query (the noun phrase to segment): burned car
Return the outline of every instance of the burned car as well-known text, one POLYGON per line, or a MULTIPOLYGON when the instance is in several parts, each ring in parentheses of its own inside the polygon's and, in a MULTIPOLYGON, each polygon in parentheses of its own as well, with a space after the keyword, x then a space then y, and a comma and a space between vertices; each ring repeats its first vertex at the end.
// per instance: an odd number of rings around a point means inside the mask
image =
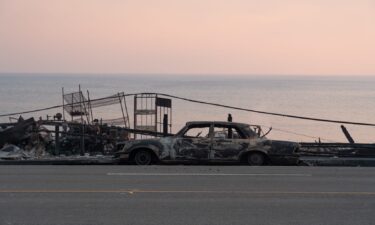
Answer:
POLYGON ((136 165, 148 165, 160 161, 213 162, 243 162, 252 165, 279 164, 296 164, 298 159, 296 152, 299 148, 299 144, 293 142, 269 140, 262 133, 261 127, 256 125, 250 125, 242 123, 209 121, 202 122, 188 122, 176 135, 167 137, 149 139, 133 140, 127 142, 121 151, 117 152, 116 156, 121 160, 133 161, 136 165))

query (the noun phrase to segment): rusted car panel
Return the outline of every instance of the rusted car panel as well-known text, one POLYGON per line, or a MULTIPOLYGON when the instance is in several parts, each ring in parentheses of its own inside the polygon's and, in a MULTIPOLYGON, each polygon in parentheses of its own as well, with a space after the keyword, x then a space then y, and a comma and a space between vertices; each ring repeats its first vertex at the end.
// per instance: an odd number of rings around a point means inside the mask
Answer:
POLYGON ((168 161, 200 161, 233 162, 246 161, 250 164, 256 165, 268 163, 273 164, 285 163, 292 164, 297 163, 297 156, 295 152, 299 147, 298 143, 282 141, 273 141, 261 136, 260 130, 259 126, 252 129, 250 125, 246 124, 227 122, 206 121, 204 122, 189 122, 174 136, 160 138, 130 141, 126 143, 122 151, 118 152, 117 155, 120 159, 131 160, 135 160, 137 164, 149 164, 151 162, 146 153, 152 154, 153 160, 168 161), (143 157, 138 157, 137 152, 142 151, 143 157), (197 129, 197 135, 191 130, 197 129), (254 159, 249 159, 251 154, 254 159), (258 132, 254 131, 259 128, 258 132), (203 131, 207 132, 202 135, 203 131))

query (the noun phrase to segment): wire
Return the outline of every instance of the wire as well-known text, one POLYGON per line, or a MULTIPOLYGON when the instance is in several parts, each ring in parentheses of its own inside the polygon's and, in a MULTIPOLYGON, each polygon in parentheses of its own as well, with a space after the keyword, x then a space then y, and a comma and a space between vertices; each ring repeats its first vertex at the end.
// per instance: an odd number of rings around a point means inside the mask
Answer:
POLYGON ((338 142, 333 140, 328 139, 315 136, 313 136, 305 134, 295 132, 291 131, 285 130, 274 128, 272 129, 274 130, 285 133, 293 134, 299 136, 301 136, 317 140, 318 139, 330 142, 338 142))
POLYGON ((20 112, 15 113, 1 114, 0 117, 14 116, 15 115, 25 114, 37 112, 49 110, 59 108, 63 106, 61 105, 57 105, 55 106, 44 108, 32 110, 20 112))
MULTIPOLYGON (((11 113, 5 114, 1 114, 0 117, 4 117, 17 115, 24 114, 32 113, 49 110, 63 107, 65 105, 56 105, 54 106, 43 108, 26 111, 11 113)), ((118 95, 114 96, 100 98, 89 100, 92 101, 96 101, 108 99, 113 98, 118 98, 118 95)), ((83 103, 87 103, 90 102, 86 100, 86 101, 77 102, 71 103, 74 105, 83 103)), ((137 95, 137 94, 124 94, 120 96, 122 97, 131 96, 137 95)), ((138 93, 141 94, 143 93, 138 93)), ((67 104, 70 105, 72 104, 67 104)))
MULTIPOLYGON (((132 96, 144 94, 149 94, 167 97, 181 100, 196 103, 214 106, 225 108, 242 111, 251 112, 255 113, 268 115, 273 116, 285 117, 294 119, 307 120, 321 122, 332 123, 347 124, 363 126, 370 126, 375 127, 375 124, 371 123, 358 122, 338 120, 325 119, 319 118, 309 117, 294 115, 263 111, 232 106, 222 104, 214 103, 198 100, 190 99, 173 95, 161 93, 135 93, 131 94, 123 94, 124 97, 128 96, 132 96)), ((57 105, 50 107, 21 112, 4 114, 0 115, 0 117, 10 116, 15 115, 31 113, 48 110, 58 108, 64 105, 57 105)), ((90 100, 92 101, 101 100, 111 98, 118 98, 118 96, 112 96, 108 97, 90 100)), ((77 102, 73 104, 80 104, 88 101, 84 101, 82 102, 77 102)))
POLYGON ((306 134, 296 132, 288 130, 286 130, 278 128, 271 127, 267 125, 258 124, 260 125, 258 126, 264 127, 270 129, 272 128, 273 131, 278 131, 284 133, 295 134, 293 135, 300 136, 310 138, 316 140, 318 139, 331 142, 338 142, 333 140, 332 140, 316 136, 314 136, 306 134))
POLYGON ((166 94, 160 94, 160 93, 157 95, 162 95, 164 96, 182 100, 192 102, 209 105, 216 106, 224 108, 228 108, 237 110, 242 111, 252 112, 254 113, 270 115, 275 116, 286 117, 296 119, 306 120, 323 122, 332 123, 349 124, 353 125, 368 126, 374 126, 375 128, 375 124, 371 123, 355 122, 349 121, 335 120, 325 119, 310 117, 301 116, 286 114, 271 112, 261 111, 252 109, 248 109, 244 108, 225 105, 224 104, 212 103, 196 100, 189 99, 166 94))

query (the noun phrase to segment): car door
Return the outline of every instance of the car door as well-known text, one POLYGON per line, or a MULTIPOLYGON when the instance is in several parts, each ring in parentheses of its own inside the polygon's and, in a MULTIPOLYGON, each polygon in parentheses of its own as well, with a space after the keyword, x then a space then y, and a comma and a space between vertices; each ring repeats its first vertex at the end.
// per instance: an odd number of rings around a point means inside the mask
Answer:
POLYGON ((214 124, 213 132, 213 136, 212 147, 210 153, 210 159, 217 161, 227 161, 238 160, 239 155, 242 151, 246 150, 249 144, 249 140, 243 135, 237 127, 232 125, 214 124))
POLYGON ((211 150, 212 141, 211 134, 212 124, 206 123, 208 124, 195 124, 188 127, 185 132, 178 137, 173 147, 176 153, 175 158, 177 160, 201 160, 205 161, 209 159, 210 150, 211 150))

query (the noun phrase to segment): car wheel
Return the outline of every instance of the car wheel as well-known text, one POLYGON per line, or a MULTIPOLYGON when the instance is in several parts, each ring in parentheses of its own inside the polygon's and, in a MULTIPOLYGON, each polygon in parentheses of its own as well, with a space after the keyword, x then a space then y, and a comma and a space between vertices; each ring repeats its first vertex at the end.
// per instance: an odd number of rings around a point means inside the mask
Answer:
POLYGON ((145 150, 139 150, 141 151, 137 151, 134 157, 134 162, 138 165, 150 165, 152 161, 152 156, 150 152, 145 150))
POLYGON ((249 155, 248 153, 247 160, 248 164, 251 165, 256 166, 260 166, 264 164, 265 162, 265 156, 263 154, 259 153, 250 153, 249 155))

